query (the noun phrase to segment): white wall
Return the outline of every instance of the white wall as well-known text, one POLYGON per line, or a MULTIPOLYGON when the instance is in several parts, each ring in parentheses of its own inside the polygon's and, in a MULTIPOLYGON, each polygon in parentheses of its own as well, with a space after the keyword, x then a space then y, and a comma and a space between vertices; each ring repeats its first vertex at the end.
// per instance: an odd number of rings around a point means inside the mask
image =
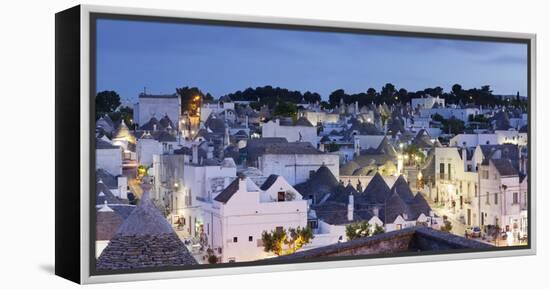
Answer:
MULTIPOLYGON (((174 124, 174 125, 178 126, 179 122, 180 108, 180 103, 179 98, 139 98, 139 106, 138 113, 134 116, 135 120, 140 126, 144 124, 150 120, 154 116, 159 120, 167 115, 174 124)), ((171 91, 169 92, 160 92, 163 93, 172 93, 171 91)))
POLYGON ((274 120, 276 121, 271 121, 262 125, 262 137, 285 137, 288 142, 296 142, 301 140, 301 142, 309 142, 315 147, 317 147, 318 140, 317 133, 317 128, 314 126, 311 127, 307 126, 283 126, 279 125, 279 120, 274 120))
POLYGON ((137 159, 139 164, 147 166, 151 166, 153 162, 153 155, 157 155, 162 154, 163 149, 162 144, 157 141, 153 139, 138 139, 137 143, 136 148, 137 159))
MULTIPOLYGON (((290 201, 279 202, 275 201, 268 201, 269 197, 261 197, 262 194, 267 194, 250 183, 250 179, 239 180, 240 184, 239 191, 231 197, 227 203, 214 202, 214 206, 220 208, 217 214, 219 217, 220 222, 213 222, 214 232, 221 232, 222 238, 215 238, 218 243, 214 246, 223 246, 222 257, 223 262, 227 262, 233 258, 237 261, 250 261, 264 258, 273 254, 264 252, 263 244, 257 240, 261 240, 262 232, 274 230, 278 225, 286 229, 290 228, 305 227, 307 222, 307 201, 300 198, 290 201), (221 229, 215 228, 221 225, 221 229), (234 243, 234 237, 238 239, 234 243), (252 237, 252 241, 249 241, 249 237, 252 237)), ((283 184, 285 182, 279 182, 274 185, 283 184)))
POLYGON ((122 173, 122 149, 117 147, 112 149, 96 149, 96 167, 104 169, 114 176, 121 175, 122 173))
POLYGON ((292 185, 301 183, 307 180, 310 175, 310 171, 317 171, 322 164, 325 164, 337 179, 339 176, 339 154, 325 154, 303 155, 286 155, 276 154, 278 155, 265 154, 259 158, 259 169, 267 176, 274 174, 282 175, 292 185))

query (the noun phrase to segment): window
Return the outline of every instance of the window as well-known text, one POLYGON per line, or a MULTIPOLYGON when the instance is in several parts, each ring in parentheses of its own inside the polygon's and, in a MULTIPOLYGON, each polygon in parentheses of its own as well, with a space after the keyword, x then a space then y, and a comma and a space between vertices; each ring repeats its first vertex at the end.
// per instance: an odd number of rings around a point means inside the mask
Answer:
POLYGON ((497 205, 498 203, 498 195, 496 192, 494 195, 494 204, 497 205))
POLYGON ((277 200, 278 202, 282 202, 285 201, 285 192, 278 192, 277 196, 277 200))
POLYGON ((252 242, 253 240, 253 236, 249 236, 248 238, 249 242, 252 242))
POLYGON ((238 238, 237 237, 233 237, 233 242, 236 243, 238 242, 238 238))
POLYGON ((469 164, 467 166, 467 171, 470 172, 472 171, 472 166, 473 165, 469 164))
POLYGON ((317 220, 309 220, 308 223, 309 228, 313 229, 317 229, 318 228, 318 224, 317 220))
POLYGON ((518 204, 519 202, 519 196, 517 192, 514 192, 513 195, 513 204, 518 204))
POLYGON ((449 162, 448 167, 448 180, 451 180, 451 165, 449 162))
POLYGON ((282 226, 278 226, 275 228, 276 232, 282 232, 283 231, 283 227, 282 226))
POLYGON ((488 170, 483 170, 482 169, 481 174, 482 179, 489 179, 489 174, 488 170))
POLYGON ((444 163, 440 163, 440 179, 444 179, 445 177, 445 165, 444 163))
POLYGON ((490 199, 490 195, 487 191, 486 196, 486 204, 489 205, 490 204, 489 197, 490 199))

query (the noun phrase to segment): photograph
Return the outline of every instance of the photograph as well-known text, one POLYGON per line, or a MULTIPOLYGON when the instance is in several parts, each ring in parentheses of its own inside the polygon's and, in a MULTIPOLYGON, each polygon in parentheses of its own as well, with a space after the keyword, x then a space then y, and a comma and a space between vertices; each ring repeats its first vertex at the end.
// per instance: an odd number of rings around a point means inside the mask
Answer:
POLYGON ((90 112, 91 116, 90 267, 92 275, 150 272, 384 258, 408 258, 431 255, 530 249, 530 76, 530 39, 276 24, 95 13, 90 17, 90 112))

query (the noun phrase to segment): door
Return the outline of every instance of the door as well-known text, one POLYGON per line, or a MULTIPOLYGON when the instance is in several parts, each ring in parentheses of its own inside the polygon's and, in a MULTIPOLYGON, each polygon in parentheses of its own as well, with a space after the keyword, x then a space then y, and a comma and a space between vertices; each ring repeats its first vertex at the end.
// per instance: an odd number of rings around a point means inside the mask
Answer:
POLYGON ((467 209, 467 225, 470 226, 471 226, 471 209, 467 209))

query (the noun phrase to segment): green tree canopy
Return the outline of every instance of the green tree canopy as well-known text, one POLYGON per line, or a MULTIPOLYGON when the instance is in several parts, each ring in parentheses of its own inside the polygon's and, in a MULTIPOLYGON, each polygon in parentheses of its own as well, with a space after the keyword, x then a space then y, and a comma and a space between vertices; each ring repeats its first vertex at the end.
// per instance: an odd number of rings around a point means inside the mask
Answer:
POLYGON ((276 116, 287 117, 291 117, 295 119, 297 115, 297 108, 296 104, 290 102, 286 102, 282 101, 284 102, 280 102, 275 106, 273 115, 276 116))
POLYGON ((116 110, 121 104, 120 100, 120 96, 114 91, 103 91, 96 94, 96 120, 100 117, 104 116, 116 110))
POLYGON ((205 94, 197 87, 189 87, 185 86, 187 87, 176 88, 176 94, 180 97, 181 101, 181 113, 187 112, 191 115, 197 115, 199 109, 202 104, 202 102, 205 98, 205 94))
POLYGON ((264 252, 272 252, 276 255, 279 256, 293 253, 300 249, 304 245, 310 242, 314 238, 312 230, 308 227, 303 228, 297 227, 298 228, 293 228, 278 230, 273 230, 270 232, 264 231, 262 234, 262 241, 264 248, 264 252))

